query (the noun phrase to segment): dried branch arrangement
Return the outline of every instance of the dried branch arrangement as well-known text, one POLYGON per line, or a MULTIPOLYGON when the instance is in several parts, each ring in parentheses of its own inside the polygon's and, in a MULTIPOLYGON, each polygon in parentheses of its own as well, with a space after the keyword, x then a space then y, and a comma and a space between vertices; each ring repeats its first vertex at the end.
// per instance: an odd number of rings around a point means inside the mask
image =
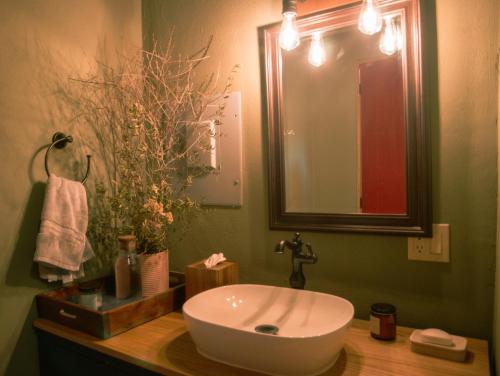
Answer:
POLYGON ((72 78, 73 84, 78 86, 78 97, 74 96, 80 122, 90 125, 95 138, 92 149, 97 149, 104 163, 107 180, 96 184, 89 234, 94 242, 109 248, 119 233, 132 233, 138 237, 139 251, 151 253, 167 249, 169 245, 169 234, 173 224, 199 208, 198 204, 185 193, 185 189, 191 182, 192 176, 187 168, 187 158, 197 158, 196 151, 211 147, 204 144, 206 128, 200 127, 200 121, 207 116, 223 116, 224 105, 217 105, 215 114, 207 114, 207 105, 222 102, 231 88, 235 67, 224 84, 219 84, 218 74, 201 77, 196 75, 198 67, 206 62, 211 41, 196 53, 187 57, 174 55, 174 45, 172 36, 164 46, 155 42, 150 50, 140 50, 132 57, 121 57, 118 63, 113 65, 99 64, 99 71, 94 77, 72 78))

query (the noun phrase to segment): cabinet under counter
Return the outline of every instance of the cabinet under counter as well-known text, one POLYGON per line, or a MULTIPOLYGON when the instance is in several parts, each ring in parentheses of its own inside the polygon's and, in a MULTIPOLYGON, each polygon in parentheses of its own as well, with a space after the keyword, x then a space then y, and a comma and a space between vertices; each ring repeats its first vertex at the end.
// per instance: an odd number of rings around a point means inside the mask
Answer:
MULTIPOLYGON (((73 375, 105 374, 116 375, 152 375, 156 374, 171 375, 213 376, 258 375, 258 373, 239 369, 206 359, 198 353, 185 325, 182 314, 178 312, 173 312, 108 339, 102 340, 45 319, 36 319, 33 324, 38 331, 41 375, 63 375, 69 372, 73 375)), ((418 354, 411 352, 409 338, 413 328, 398 327, 396 340, 387 342, 373 339, 369 333, 369 322, 355 319, 349 331, 344 348, 335 366, 323 374, 327 376, 337 376, 358 375, 362 376, 413 375, 490 376, 487 340, 468 339, 469 352, 465 363, 459 363, 418 354)))

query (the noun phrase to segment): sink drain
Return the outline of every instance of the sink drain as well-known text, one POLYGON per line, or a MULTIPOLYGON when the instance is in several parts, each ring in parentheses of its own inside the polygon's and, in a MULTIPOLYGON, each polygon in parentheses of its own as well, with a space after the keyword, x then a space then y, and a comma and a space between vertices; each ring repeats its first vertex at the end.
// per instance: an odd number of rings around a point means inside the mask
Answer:
POLYGON ((255 331, 259 333, 261 333, 275 335, 278 333, 279 329, 277 326, 266 324, 262 324, 264 325, 259 325, 255 327, 255 331))

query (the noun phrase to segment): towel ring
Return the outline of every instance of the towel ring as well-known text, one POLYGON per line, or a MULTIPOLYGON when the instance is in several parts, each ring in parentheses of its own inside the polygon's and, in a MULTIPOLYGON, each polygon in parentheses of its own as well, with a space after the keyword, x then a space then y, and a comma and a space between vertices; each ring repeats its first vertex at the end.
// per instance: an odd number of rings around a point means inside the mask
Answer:
MULTIPOLYGON (((60 149, 64 148, 67 144, 73 142, 73 137, 70 135, 66 135, 60 132, 56 132, 53 136, 51 145, 48 148, 45 155, 45 169, 48 177, 50 177, 50 173, 48 165, 48 157, 49 153, 53 147, 60 149)), ((88 177, 90 169, 90 163, 91 155, 87 155, 87 169, 84 177, 81 182, 83 184, 85 183, 88 177)))

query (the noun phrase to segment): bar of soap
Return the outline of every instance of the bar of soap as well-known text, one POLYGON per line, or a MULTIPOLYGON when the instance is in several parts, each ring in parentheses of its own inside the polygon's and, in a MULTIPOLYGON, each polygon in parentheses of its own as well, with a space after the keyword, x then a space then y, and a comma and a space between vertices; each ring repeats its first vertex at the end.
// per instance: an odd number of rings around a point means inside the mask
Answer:
POLYGON ((463 337, 455 336, 438 329, 428 329, 424 330, 414 330, 410 336, 411 350, 414 352, 459 362, 465 361, 467 353, 467 339, 463 337))
POLYGON ((429 329, 425 329, 420 332, 422 341, 426 343, 430 343, 438 345, 447 346, 454 346, 453 340, 451 335, 444 331, 439 329, 431 328, 429 329))

